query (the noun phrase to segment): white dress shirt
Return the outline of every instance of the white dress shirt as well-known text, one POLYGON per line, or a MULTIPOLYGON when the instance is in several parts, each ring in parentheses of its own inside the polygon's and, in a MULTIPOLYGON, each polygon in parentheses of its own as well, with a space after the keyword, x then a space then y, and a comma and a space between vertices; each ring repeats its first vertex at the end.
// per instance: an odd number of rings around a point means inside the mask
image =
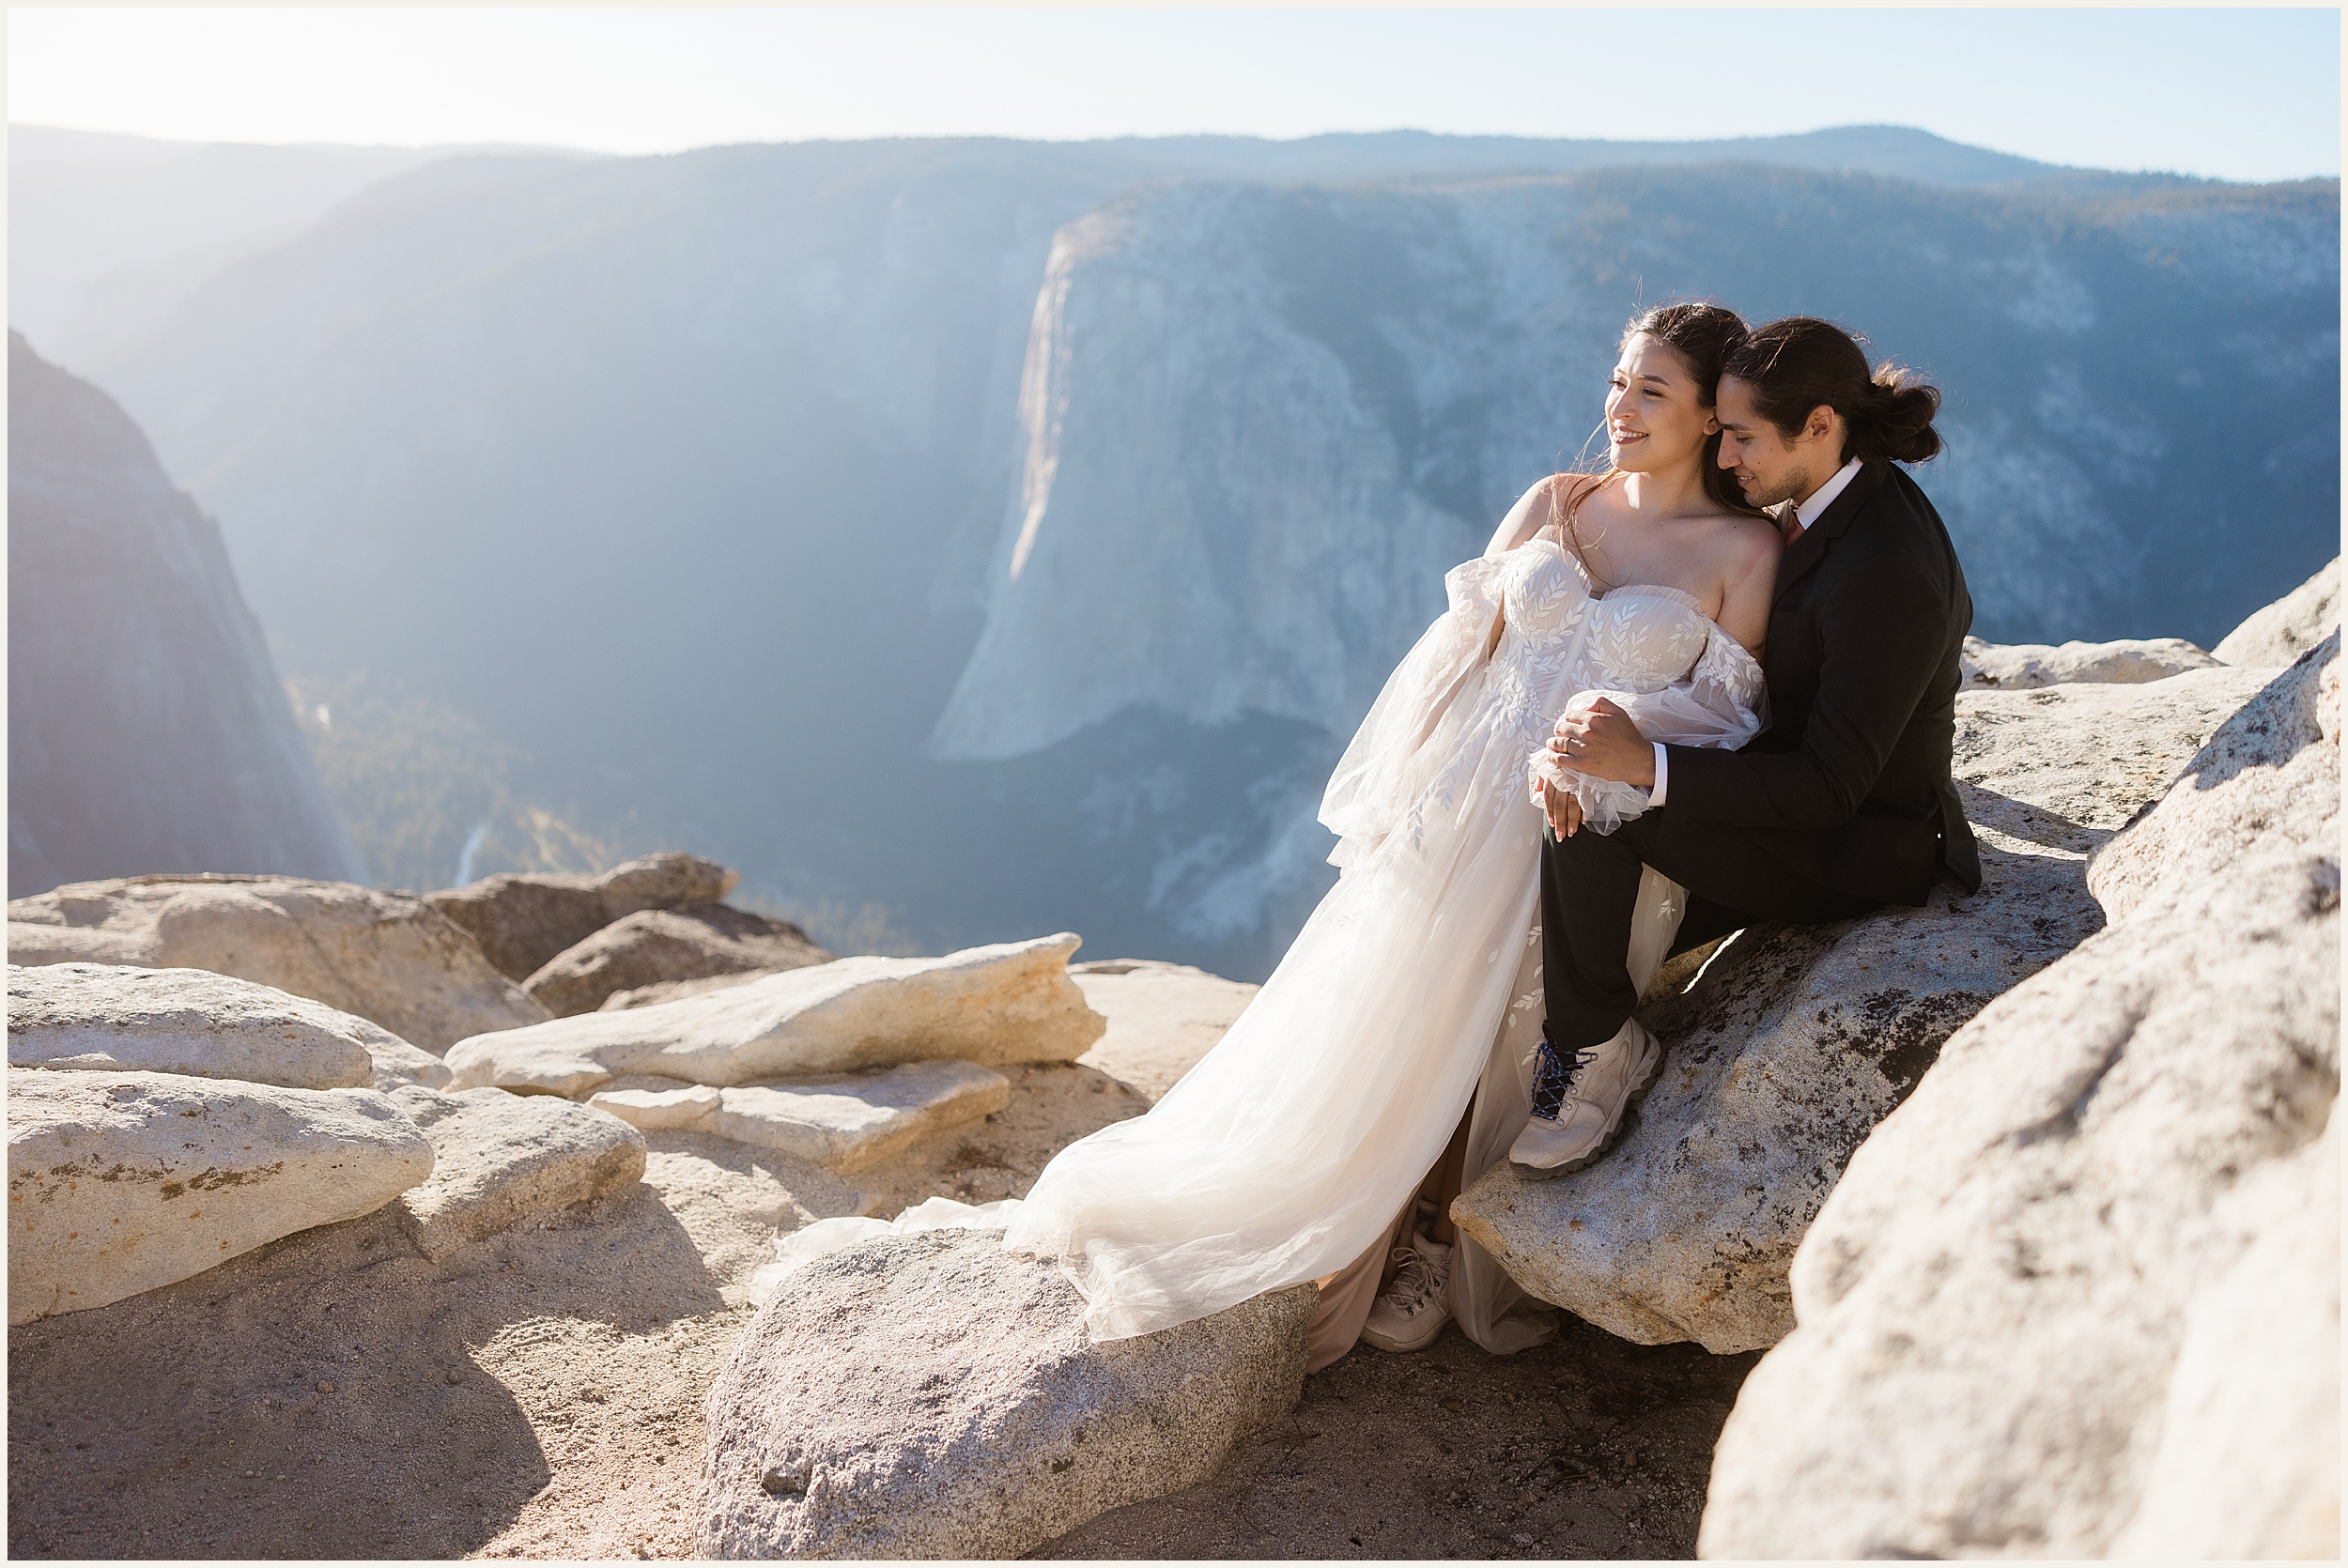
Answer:
POLYGON ((1795 509, 1795 526, 1791 537, 1796 538, 1808 530, 1858 474, 1861 467, 1860 460, 1854 457, 1848 460, 1823 484, 1809 497, 1800 502, 1795 509))
MULTIPOLYGON (((1854 457, 1849 459, 1823 484, 1794 507, 1793 526, 1788 534, 1788 543, 1801 535, 1847 486, 1861 469, 1861 461, 1854 457)), ((1666 803, 1668 774, 1667 753, 1663 745, 1657 742, 1653 746, 1655 757, 1655 779, 1650 797, 1650 808, 1660 808, 1666 803)))

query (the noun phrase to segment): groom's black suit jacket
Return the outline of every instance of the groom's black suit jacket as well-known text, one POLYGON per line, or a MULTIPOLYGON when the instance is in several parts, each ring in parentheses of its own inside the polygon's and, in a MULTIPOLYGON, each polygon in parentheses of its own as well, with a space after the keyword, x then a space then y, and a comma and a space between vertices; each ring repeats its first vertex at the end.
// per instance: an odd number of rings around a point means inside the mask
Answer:
MULTIPOLYGON (((1954 699, 1972 607, 1963 572, 1940 518, 1915 481, 1890 462, 1868 462, 1782 558, 1765 652, 1769 726, 1741 751, 1670 746, 1664 822, 1714 822, 1738 828, 1770 857, 1815 884, 1874 903, 1923 904, 1937 875, 1946 873, 1970 892, 1980 885, 1979 855, 1951 776, 1954 699)), ((1769 909, 1768 889, 1707 885, 1702 892, 1734 907, 1769 909)))

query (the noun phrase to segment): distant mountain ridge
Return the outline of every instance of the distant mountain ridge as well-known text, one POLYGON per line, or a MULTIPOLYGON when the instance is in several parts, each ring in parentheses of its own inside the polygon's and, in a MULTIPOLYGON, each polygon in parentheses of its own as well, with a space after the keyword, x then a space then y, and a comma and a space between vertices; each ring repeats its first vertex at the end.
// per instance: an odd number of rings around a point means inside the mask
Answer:
MULTIPOLYGON (((224 266, 293 238, 348 198, 457 163, 509 165, 604 158, 572 149, 502 146, 393 146, 189 143, 30 124, 8 126, 11 236, 9 322, 51 353, 88 368, 104 364, 149 331, 224 266)), ((1070 144, 1125 168, 1127 179, 1198 176, 1327 182, 1418 173, 1443 178, 1470 171, 1561 171, 1610 165, 1750 161, 1967 186, 2092 177, 2135 187, 2173 177, 2093 174, 1956 144, 1908 127, 1859 125, 1792 135, 1676 143, 1447 135, 1415 131, 1330 134, 1282 141, 1228 135, 1128 138, 1070 144)), ((909 138, 899 146, 937 146, 955 143, 909 138)), ((807 143, 796 146, 872 146, 873 143, 807 143)))
POLYGON ((35 125, 8 126, 9 322, 53 354, 75 363, 93 363, 158 328, 194 289, 234 260, 293 238, 344 200, 402 173, 465 157, 537 149, 187 143, 35 125))
POLYGON ((44 362, 11 332, 8 367, 9 898, 42 892, 63 883, 153 872, 228 870, 361 881, 364 874, 304 746, 214 526, 164 476, 136 427, 105 394, 44 362))
POLYGON ((943 947, 1024 927, 1085 930, 1095 951, 1145 951, 1260 975, 1327 871, 1308 807, 1352 717, 1437 602, 1441 568, 1473 551, 1521 486, 1582 447, 1619 325, 1638 302, 1692 291, 1764 315, 1805 308, 1846 319, 1947 386, 1957 451, 1920 475, 1961 536, 1988 636, 2213 635, 2328 557, 2338 508, 2338 182, 2263 188, 2050 168, 1909 132, 1861 128, 1711 151, 1389 134, 1294 143, 915 141, 726 147, 660 159, 440 161, 366 186, 288 241, 222 268, 161 328, 87 369, 146 424, 168 466, 215 511, 294 675, 388 672, 515 746, 586 828, 626 818, 743 868, 752 890, 779 903, 879 901, 914 939, 943 947), (1022 375, 1061 423, 1045 452, 1022 375), (2273 382, 2254 408, 2236 394, 2249 374, 2273 382))

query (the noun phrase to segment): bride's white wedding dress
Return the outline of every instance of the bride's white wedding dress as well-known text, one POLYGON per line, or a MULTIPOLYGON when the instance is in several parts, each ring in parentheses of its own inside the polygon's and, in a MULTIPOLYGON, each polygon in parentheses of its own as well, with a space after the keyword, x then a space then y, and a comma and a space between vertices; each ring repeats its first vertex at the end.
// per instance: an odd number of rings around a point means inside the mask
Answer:
MULTIPOLYGON (((1652 740, 1736 746, 1760 729, 1761 669, 1685 592, 1634 584, 1598 593, 1575 557, 1545 536, 1447 573, 1448 607, 1396 670, 1337 767, 1321 807, 1342 874, 1268 981, 1222 1040, 1146 1115, 1104 1128, 1058 1154, 1010 1217, 1006 1247, 1058 1261, 1087 1299, 1089 1332, 1106 1340, 1163 1330, 1281 1287, 1333 1275, 1378 1243, 1444 1149, 1474 1095, 1467 1178, 1498 1160, 1529 1115, 1533 1053, 1542 1016, 1536 915, 1541 813, 1528 797, 1527 768, 1570 699, 1603 693, 1625 708, 1652 740)), ((1546 1337, 1548 1317, 1462 1237, 1451 1295, 1463 1328, 1490 1349, 1510 1352, 1546 1337)), ((1678 923, 1679 891, 1650 871, 1632 941, 1633 978, 1644 986, 1678 923)), ((1646 791, 1552 773, 1576 791, 1599 831, 1645 808, 1646 791)))

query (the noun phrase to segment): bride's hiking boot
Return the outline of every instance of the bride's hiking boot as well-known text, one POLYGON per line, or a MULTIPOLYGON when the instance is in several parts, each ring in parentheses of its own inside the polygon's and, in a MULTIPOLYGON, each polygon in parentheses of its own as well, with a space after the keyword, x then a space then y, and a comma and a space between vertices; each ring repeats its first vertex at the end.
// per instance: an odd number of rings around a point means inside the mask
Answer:
POLYGON ((1431 1241, 1420 1231, 1410 1246, 1395 1248, 1391 1257, 1397 1268, 1393 1280, 1374 1301, 1362 1332, 1362 1339, 1376 1348, 1391 1352, 1413 1352, 1430 1345, 1452 1316, 1446 1299, 1453 1247, 1431 1241))
POLYGON ((1656 1080, 1661 1058, 1661 1043, 1633 1019, 1602 1044, 1575 1051, 1568 1059, 1544 1038, 1539 1041, 1532 1118, 1508 1151, 1509 1163, 1522 1176, 1543 1179, 1583 1170, 1602 1156, 1617 1138, 1627 1112, 1656 1080))

